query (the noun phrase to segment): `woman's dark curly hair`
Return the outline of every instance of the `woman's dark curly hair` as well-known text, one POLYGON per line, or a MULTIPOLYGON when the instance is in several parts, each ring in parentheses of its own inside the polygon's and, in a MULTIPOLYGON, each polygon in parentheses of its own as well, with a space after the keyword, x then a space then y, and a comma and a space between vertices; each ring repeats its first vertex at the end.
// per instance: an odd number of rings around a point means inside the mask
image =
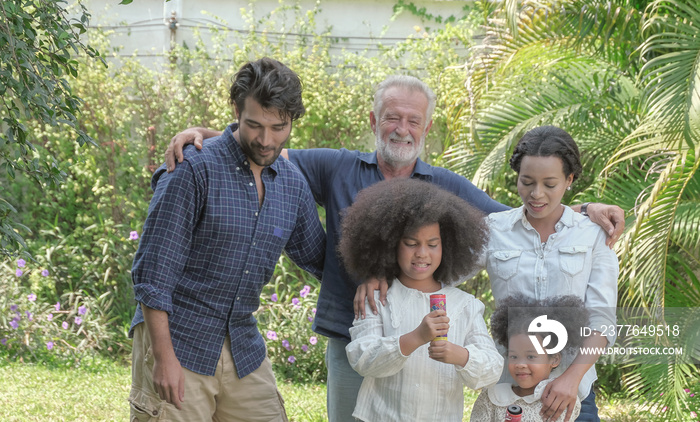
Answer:
POLYGON ((566 131, 554 126, 541 126, 528 131, 521 139, 516 146, 510 160, 510 166, 516 173, 520 174, 520 168, 523 157, 528 156, 546 157, 553 156, 559 157, 562 161, 565 176, 572 174, 574 182, 582 172, 582 166, 578 146, 571 136, 566 131))
POLYGON ((264 57, 258 60, 249 62, 243 65, 233 78, 233 83, 230 89, 229 103, 236 106, 239 112, 243 112, 246 98, 250 97, 260 104, 264 110, 275 109, 279 111, 280 117, 285 121, 288 117, 293 122, 305 114, 305 108, 302 101, 302 83, 297 74, 282 63, 270 58, 264 57))
POLYGON ((400 239, 427 225, 439 223, 442 248, 442 261, 433 276, 437 281, 447 284, 455 282, 472 269, 488 239, 488 230, 483 214, 459 197, 429 182, 404 178, 382 181, 361 191, 357 196, 354 203, 344 212, 338 249, 347 270, 358 282, 374 277, 387 279, 389 283, 401 273, 397 260, 397 249, 400 239))
POLYGON ((573 295, 557 296, 538 301, 521 295, 505 297, 491 316, 491 335, 496 342, 507 348, 510 336, 528 333, 529 324, 540 315, 547 315, 547 319, 558 321, 566 328, 568 337, 566 348, 577 349, 583 342, 580 328, 589 325, 589 314, 581 299, 573 295))

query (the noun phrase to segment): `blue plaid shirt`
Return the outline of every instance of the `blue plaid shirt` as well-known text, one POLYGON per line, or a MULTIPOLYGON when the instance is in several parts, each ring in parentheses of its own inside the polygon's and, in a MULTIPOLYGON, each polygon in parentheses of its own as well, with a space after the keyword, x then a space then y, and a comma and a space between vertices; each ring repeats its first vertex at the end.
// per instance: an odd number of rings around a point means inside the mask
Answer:
MULTIPOLYGON (((238 374, 241 378, 257 369, 266 356, 265 344, 252 313, 258 309, 261 290, 271 277, 283 248, 295 263, 318 278, 322 275, 325 246, 325 237, 309 187, 296 167, 281 157, 262 171, 262 180, 265 186, 264 204, 260 207, 254 178, 245 156, 233 135, 238 125, 233 124, 219 137, 207 141, 207 147, 201 151, 189 146, 184 153, 185 160, 170 174, 161 166, 154 174, 152 180, 153 195, 132 269, 135 299, 150 308, 167 312, 174 351, 182 366, 197 373, 213 376, 227 333, 231 339, 231 350, 238 374)), ((143 322, 143 313, 138 305, 131 327, 143 322)))

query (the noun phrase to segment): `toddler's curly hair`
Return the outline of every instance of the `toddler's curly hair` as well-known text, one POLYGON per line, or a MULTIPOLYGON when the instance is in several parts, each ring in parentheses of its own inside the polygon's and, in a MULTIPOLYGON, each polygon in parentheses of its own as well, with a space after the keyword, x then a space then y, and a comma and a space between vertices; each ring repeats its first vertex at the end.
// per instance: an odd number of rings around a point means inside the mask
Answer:
POLYGON ((341 225, 341 234, 338 249, 347 271, 360 282, 372 277, 385 278, 389 283, 400 275, 400 269, 397 262, 397 249, 400 239, 427 225, 439 223, 442 248, 442 262, 433 275, 436 280, 445 284, 454 283, 473 268, 488 239, 488 228, 482 213, 457 196, 431 183, 415 179, 400 179, 382 181, 363 190, 358 194, 353 205, 345 210, 341 225))
POLYGON ((580 328, 589 325, 589 313, 581 299, 572 295, 556 296, 539 301, 520 295, 513 295, 503 299, 492 315, 491 320, 491 333, 494 340, 498 343, 507 348, 510 337, 519 334, 527 334, 530 323, 539 316, 546 314, 548 319, 558 321, 566 328, 568 337, 566 348, 571 349, 578 349, 583 341, 580 328))

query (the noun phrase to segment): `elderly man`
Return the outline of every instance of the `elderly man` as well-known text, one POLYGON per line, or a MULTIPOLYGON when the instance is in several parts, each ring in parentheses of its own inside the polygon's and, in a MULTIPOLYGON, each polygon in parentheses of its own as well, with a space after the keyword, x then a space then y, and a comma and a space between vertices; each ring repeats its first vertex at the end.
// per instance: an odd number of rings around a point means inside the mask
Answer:
POLYGON ((275 381, 265 344, 252 313, 258 309, 261 290, 271 277, 283 249, 295 263, 320 279, 324 259, 325 237, 309 187, 297 168, 286 160, 278 158, 291 132, 292 122, 304 114, 301 82, 296 74, 280 62, 265 58, 246 64, 237 72, 229 95, 238 121, 230 125, 201 152, 191 148, 184 152, 184 162, 171 174, 162 167, 152 177, 153 196, 132 270, 135 298, 138 304, 129 335, 134 337, 130 420, 205 421, 286 421, 287 417, 275 381))
MULTIPOLYGON (((417 78, 406 76, 391 76, 377 86, 373 110, 370 114, 370 124, 376 138, 376 151, 371 153, 355 151, 327 149, 287 150, 283 152, 299 167, 308 182, 317 203, 326 208, 327 228, 328 233, 323 278, 313 330, 329 338, 326 359, 328 372, 327 391, 328 416, 331 422, 353 421, 352 414, 362 379, 349 365, 344 349, 350 340, 349 330, 355 317, 363 316, 365 295, 376 310, 372 294, 367 294, 367 287, 361 287, 353 305, 357 283, 345 271, 336 252, 342 210, 351 205, 358 191, 382 180, 398 177, 413 177, 432 182, 453 193, 486 213, 502 211, 510 208, 495 201, 465 178, 445 169, 428 165, 419 158, 424 146, 424 140, 433 123, 431 117, 435 107, 436 96, 428 86, 417 78)), ((618 207, 591 203, 586 210, 610 235, 611 245, 622 233, 624 221, 622 210, 618 207)), ((193 142, 201 149, 203 138, 215 136, 219 133, 201 128, 190 128, 174 137, 166 154, 168 169, 175 168, 175 159, 180 160, 182 145, 193 142)), ((385 298, 385 286, 381 298, 385 298)))

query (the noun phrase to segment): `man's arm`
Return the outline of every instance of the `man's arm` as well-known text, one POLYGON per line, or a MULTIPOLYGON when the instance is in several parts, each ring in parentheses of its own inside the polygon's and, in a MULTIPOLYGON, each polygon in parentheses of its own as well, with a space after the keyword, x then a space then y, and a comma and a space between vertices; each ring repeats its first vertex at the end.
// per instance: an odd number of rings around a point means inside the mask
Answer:
POLYGON ((161 399, 173 404, 176 408, 181 409, 181 404, 184 400, 184 396, 185 390, 184 385, 185 381, 184 372, 175 354, 169 329, 168 314, 167 312, 152 309, 142 304, 140 304, 144 319, 146 325, 149 333, 154 360, 153 375, 152 373, 154 387, 161 399))
MULTIPOLYGON (((624 211, 618 206, 599 203, 588 203, 587 208, 587 214, 591 220, 602 228, 608 236, 606 242, 606 246, 612 248, 624 231, 625 225, 624 211)), ((574 211, 581 212, 582 204, 570 206, 574 211)))
POLYGON ((203 146, 203 140, 214 137, 220 136, 223 132, 201 127, 193 127, 184 130, 173 137, 165 153, 165 159, 167 171, 171 172, 175 169, 176 163, 181 163, 184 157, 183 152, 184 147, 188 144, 194 144, 196 148, 201 150, 203 146))
POLYGON ((295 264, 320 280, 323 272, 326 243, 326 235, 321 224, 314 200, 310 191, 306 183, 303 183, 299 209, 295 226, 285 247, 285 251, 295 264))

